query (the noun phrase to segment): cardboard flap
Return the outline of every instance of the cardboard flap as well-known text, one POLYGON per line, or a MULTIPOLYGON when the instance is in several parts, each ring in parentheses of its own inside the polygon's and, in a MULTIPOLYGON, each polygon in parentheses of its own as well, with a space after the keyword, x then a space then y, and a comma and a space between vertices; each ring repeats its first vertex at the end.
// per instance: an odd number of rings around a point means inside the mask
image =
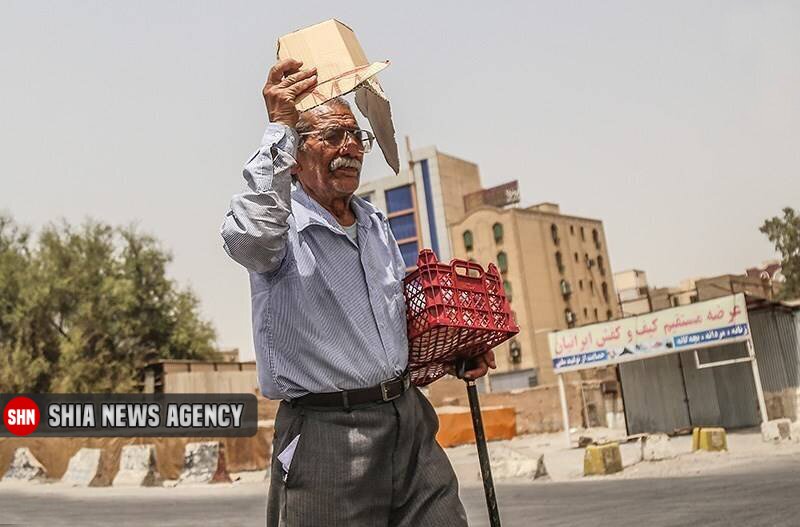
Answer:
POLYGON ((305 111, 313 108, 327 101, 339 96, 344 95, 352 91, 363 82, 372 77, 380 71, 384 69, 389 65, 388 61, 383 62, 376 62, 366 66, 361 66, 332 78, 320 82, 313 91, 296 100, 296 106, 299 111, 305 111))
POLYGON ((386 161, 397 175, 399 172, 399 156, 397 144, 395 138, 395 131, 392 120, 390 104, 376 79, 370 78, 357 89, 355 95, 355 101, 359 111, 367 117, 386 161))

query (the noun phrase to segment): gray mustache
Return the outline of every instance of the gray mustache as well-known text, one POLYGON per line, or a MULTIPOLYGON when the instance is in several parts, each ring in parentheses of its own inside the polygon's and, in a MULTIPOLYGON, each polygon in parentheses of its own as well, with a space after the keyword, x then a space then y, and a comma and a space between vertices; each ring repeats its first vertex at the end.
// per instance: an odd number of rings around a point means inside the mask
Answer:
POLYGON ((331 161, 329 165, 329 170, 332 172, 341 168, 353 168, 360 171, 362 164, 360 161, 354 158, 346 157, 337 157, 331 161))

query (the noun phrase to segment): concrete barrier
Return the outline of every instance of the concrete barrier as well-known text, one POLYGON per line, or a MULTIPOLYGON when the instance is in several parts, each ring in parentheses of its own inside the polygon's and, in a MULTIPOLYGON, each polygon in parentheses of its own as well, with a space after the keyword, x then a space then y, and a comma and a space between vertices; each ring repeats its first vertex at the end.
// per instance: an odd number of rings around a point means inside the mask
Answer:
POLYGON ((601 445, 590 445, 586 447, 584 459, 584 476, 612 474, 623 470, 622 459, 618 443, 609 443, 601 445))
POLYGON ((543 478, 548 476, 544 461, 544 455, 540 453, 526 454, 518 451, 505 445, 491 445, 489 448, 491 468, 493 477, 499 480, 506 479, 522 479, 533 480, 543 478))
POLYGON ((670 438, 665 434, 660 433, 647 435, 641 439, 642 457, 642 461, 657 461, 676 457, 670 438))
POLYGON ((183 470, 178 480, 178 484, 197 483, 209 483, 232 482, 227 470, 223 443, 215 441, 211 442, 188 443, 185 448, 184 455, 184 465, 183 470))
POLYGON ((780 418, 762 423, 761 427, 762 437, 764 441, 773 441, 790 440, 792 437, 791 429, 792 425, 791 420, 787 418, 780 418))
POLYGON ((692 451, 700 450, 709 451, 727 451, 727 445, 726 432, 724 428, 694 428, 692 436, 692 451))
POLYGON ((45 468, 36 458, 27 447, 16 448, 13 457, 8 468, 4 474, 2 480, 3 482, 14 481, 25 481, 40 482, 46 480, 47 476, 45 468))
POLYGON ((156 468, 156 455, 154 445, 132 445, 124 446, 121 452, 119 470, 114 478, 112 485, 116 487, 126 487, 158 486, 162 484, 162 479, 156 468))
POLYGON ((77 453, 70 458, 67 469, 62 477, 61 482, 69 485, 78 487, 101 486, 103 485, 100 478, 100 462, 102 450, 94 448, 81 448, 77 453))

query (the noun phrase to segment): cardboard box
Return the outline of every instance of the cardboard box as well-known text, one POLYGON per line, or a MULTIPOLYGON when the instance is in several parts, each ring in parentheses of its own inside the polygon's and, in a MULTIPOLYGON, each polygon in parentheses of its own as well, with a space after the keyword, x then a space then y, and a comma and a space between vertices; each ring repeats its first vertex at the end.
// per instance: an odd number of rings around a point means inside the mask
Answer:
POLYGON ((317 68, 318 85, 312 92, 297 100, 298 111, 306 111, 338 96, 354 92, 357 107, 368 120, 386 161, 397 175, 399 171, 399 157, 389 101, 377 80, 376 74, 388 66, 389 62, 369 62, 352 29, 335 19, 327 21, 296 31, 279 38, 277 56, 279 60, 290 58, 303 62, 303 69, 317 68))

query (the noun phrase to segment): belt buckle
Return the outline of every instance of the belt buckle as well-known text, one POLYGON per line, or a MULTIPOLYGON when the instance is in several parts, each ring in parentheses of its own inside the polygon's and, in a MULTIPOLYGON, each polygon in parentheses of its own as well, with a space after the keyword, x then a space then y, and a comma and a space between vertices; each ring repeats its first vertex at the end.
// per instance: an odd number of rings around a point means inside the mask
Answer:
POLYGON ((384 402, 388 402, 398 398, 403 394, 403 390, 400 390, 397 394, 391 395, 389 394, 390 384, 397 381, 398 379, 395 378, 391 379, 385 380, 380 383, 382 398, 384 402))

